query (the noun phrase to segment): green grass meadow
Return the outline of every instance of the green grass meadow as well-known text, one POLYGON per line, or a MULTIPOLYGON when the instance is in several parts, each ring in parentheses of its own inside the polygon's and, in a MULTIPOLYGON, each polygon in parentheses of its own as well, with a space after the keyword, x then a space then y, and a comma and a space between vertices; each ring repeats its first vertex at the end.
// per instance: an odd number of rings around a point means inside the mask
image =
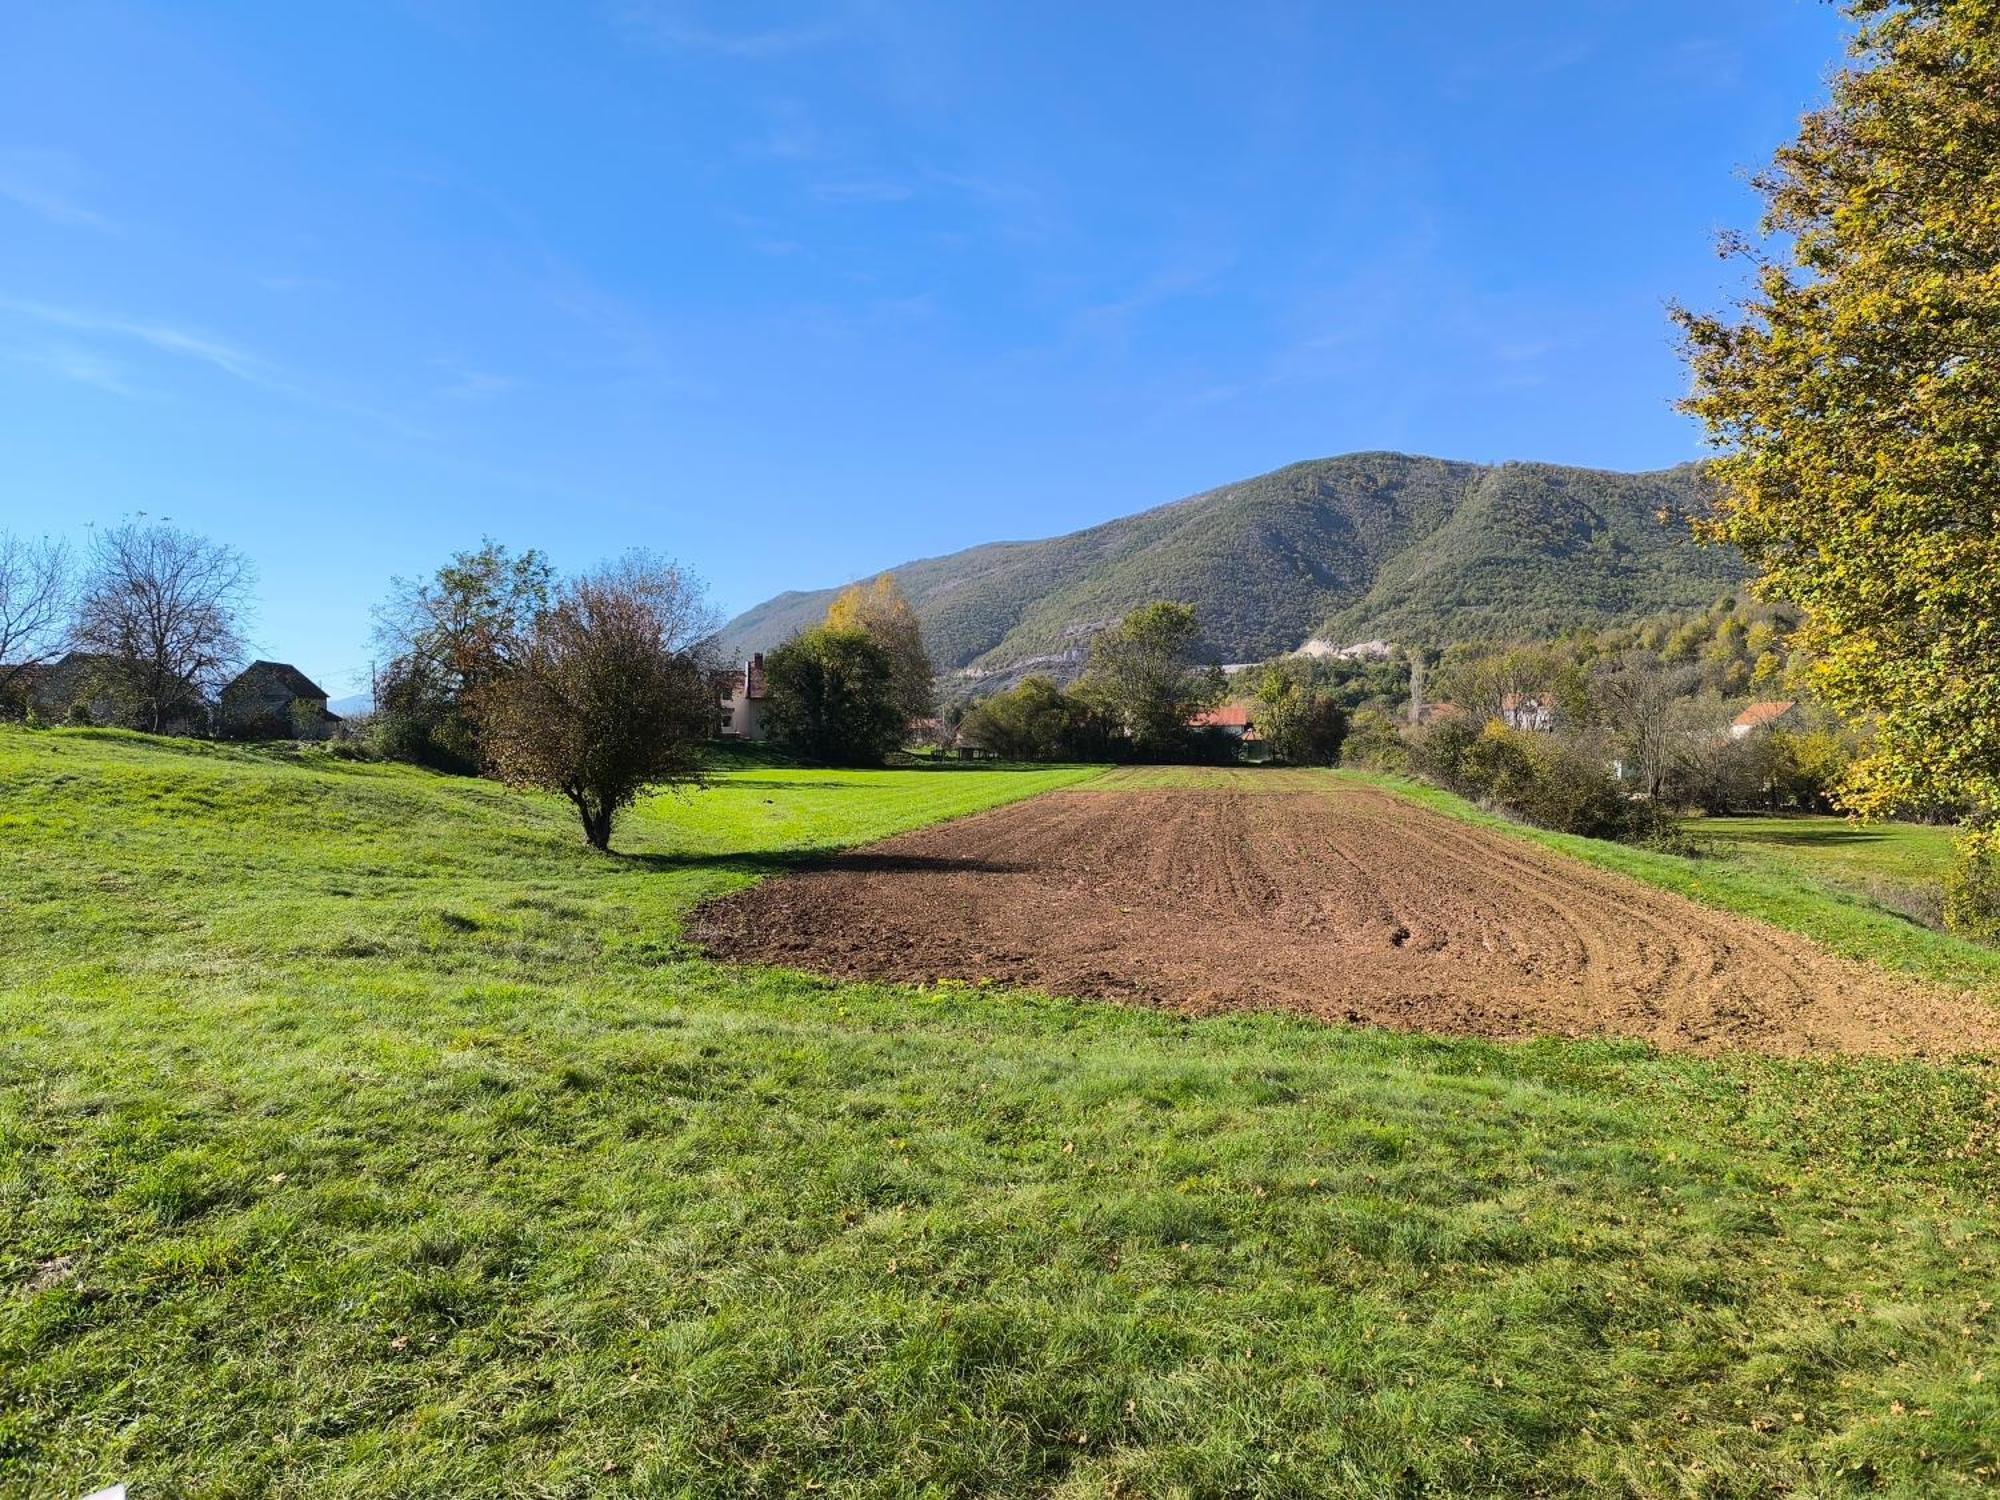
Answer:
POLYGON ((709 790, 648 800, 620 831, 621 855, 592 855, 556 802, 411 770, 93 732, 0 730, 0 1495, 69 1497, 120 1480, 153 1497, 1840 1495, 1983 1495, 2000 1482, 2000 1083, 1986 1064, 1664 1058, 1633 1044, 1443 1042, 1259 1016, 1195 1021, 988 989, 859 986, 701 961, 677 937, 693 902, 826 851, 1094 777, 1092 769, 730 770, 709 790))

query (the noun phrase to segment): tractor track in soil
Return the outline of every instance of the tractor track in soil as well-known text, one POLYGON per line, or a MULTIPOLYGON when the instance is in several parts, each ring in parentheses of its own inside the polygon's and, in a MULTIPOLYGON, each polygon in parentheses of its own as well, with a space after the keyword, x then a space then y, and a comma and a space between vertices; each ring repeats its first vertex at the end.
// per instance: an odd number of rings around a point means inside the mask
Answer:
POLYGON ((1513 1039, 1547 1035, 1633 1037, 1670 1050, 1947 1055, 2000 1050, 2000 1006, 1826 953, 1803 937, 1719 911, 1373 790, 1252 775, 1209 788, 1062 791, 898 837, 719 899, 693 914, 688 935, 713 957, 885 982, 981 981, 1204 1014, 1252 1008, 1414 1031, 1513 1039))

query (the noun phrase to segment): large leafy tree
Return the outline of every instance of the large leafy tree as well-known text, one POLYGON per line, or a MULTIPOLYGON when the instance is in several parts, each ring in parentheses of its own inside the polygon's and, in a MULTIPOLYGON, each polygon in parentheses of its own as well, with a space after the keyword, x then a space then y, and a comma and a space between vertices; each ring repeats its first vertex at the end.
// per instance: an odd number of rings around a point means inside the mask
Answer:
POLYGON ((1141 606, 1093 641, 1085 673, 1077 685, 1077 695, 1129 737, 1136 754, 1157 758, 1181 752, 1188 746, 1188 720, 1220 699, 1224 687, 1218 670, 1202 671, 1194 659, 1201 632, 1194 608, 1186 604, 1162 601, 1141 606))
POLYGON ((897 703, 893 663, 887 651, 867 632, 820 627, 803 632, 767 655, 765 666, 768 694, 766 720, 772 740, 808 759, 832 765, 859 766, 878 764, 903 738, 907 722, 897 703))
POLYGON ((714 627, 699 584, 675 566, 634 553, 618 564, 564 584, 512 646, 510 669, 479 689, 477 705, 488 762, 502 781, 556 791, 571 801, 591 846, 608 851, 617 813, 649 787, 700 780, 702 744, 714 728, 715 700, 700 644, 714 627))
POLYGON ((1762 241, 1736 244, 1757 262, 1755 290, 1726 318, 1681 311, 1695 382, 1687 404, 1727 453, 1713 465, 1724 486, 1708 532, 1737 545, 1762 571, 1765 593, 1800 605, 1817 688, 1836 705, 1873 721, 1876 750, 1863 764, 1851 802, 1864 812, 1917 802, 2000 808, 2000 278, 2000 0, 1849 0, 1858 27, 1852 67, 1833 80, 1830 101, 1756 180, 1766 204, 1762 241))
POLYGON ((384 747, 391 755, 451 770, 476 771, 483 761, 476 707, 483 692, 513 669, 535 618, 549 606, 556 581, 552 564, 535 548, 516 554, 488 539, 476 550, 457 553, 428 579, 392 579, 391 597, 376 610, 376 641, 388 660, 375 689, 384 747))
POLYGON ((825 624, 832 629, 866 632, 885 652, 891 663, 897 705, 908 719, 929 715, 935 705, 934 667, 924 642, 919 621, 893 576, 885 572, 865 586, 856 583, 841 592, 830 605, 825 624))
POLYGON ((1336 765, 1348 730, 1348 717, 1335 688, 1310 659, 1294 656, 1278 659, 1266 665, 1257 684, 1256 726, 1274 756, 1295 765, 1336 765))

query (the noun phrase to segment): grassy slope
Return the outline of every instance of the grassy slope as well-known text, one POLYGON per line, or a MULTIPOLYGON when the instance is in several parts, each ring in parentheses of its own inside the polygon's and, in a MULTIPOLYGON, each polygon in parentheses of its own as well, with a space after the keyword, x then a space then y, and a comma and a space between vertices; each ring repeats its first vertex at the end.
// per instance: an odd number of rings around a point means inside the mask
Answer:
POLYGON ((1600 867, 1619 872, 1712 906, 1752 916, 1814 939, 1832 951, 1958 986, 2000 993, 2000 951, 1932 930, 1876 902, 1867 889, 1873 881, 1889 885, 1935 878, 1948 854, 1949 831, 1906 826, 1856 831, 1838 819, 1736 819, 1704 821, 1690 825, 1700 840, 1722 856, 1689 857, 1535 829, 1488 813, 1447 792, 1396 777, 1346 770, 1332 774, 1352 782, 1379 787, 1461 820, 1504 830, 1600 867))
POLYGON ((1629 1045, 1443 1043, 1263 1018, 1200 1022, 972 990, 860 988, 691 961, 672 939, 685 905, 786 855, 1053 784, 1076 772, 752 773, 692 800, 648 805, 626 859, 588 856, 553 805, 415 773, 77 735, 0 733, 0 1494, 66 1494, 123 1477, 159 1495, 1225 1494, 1980 1492, 2000 1464, 1995 1096, 1983 1069, 1660 1059, 1629 1045))

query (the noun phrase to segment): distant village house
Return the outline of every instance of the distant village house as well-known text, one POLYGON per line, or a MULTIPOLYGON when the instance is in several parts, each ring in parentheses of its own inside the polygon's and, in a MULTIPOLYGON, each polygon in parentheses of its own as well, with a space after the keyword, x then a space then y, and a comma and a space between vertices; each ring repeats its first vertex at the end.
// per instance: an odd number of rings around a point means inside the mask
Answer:
POLYGON ((260 660, 250 664, 221 691, 218 714, 218 732, 228 738, 326 740, 342 720, 328 710, 328 694, 291 664, 260 660))
MULTIPOLYGON (((37 719, 50 723, 80 723, 103 727, 129 725, 134 717, 136 663, 109 654, 73 651, 52 663, 30 671, 24 696, 27 707, 37 719)), ((207 732, 209 717, 206 706, 191 688, 167 716, 164 732, 176 735, 199 735, 207 732)))
POLYGON ((1802 727, 1802 715, 1796 702, 1792 700, 1774 700, 1751 703, 1730 724, 1729 734, 1732 739, 1741 740, 1760 732, 1782 729, 1788 730, 1802 727))
MULTIPOLYGON (((163 733, 179 736, 204 736, 212 732, 226 737, 319 740, 329 739, 342 720, 328 710, 326 693, 290 664, 260 661, 251 664, 224 688, 213 710, 196 689, 187 686, 166 716, 163 733)), ((72 652, 51 663, 20 669, 10 675, 9 702, 0 709, 30 714, 39 721, 109 727, 144 727, 145 673, 140 664, 108 653, 72 652)))
POLYGON ((768 692, 763 653, 756 653, 739 669, 718 673, 716 681, 719 704, 720 733, 723 737, 759 742, 765 738, 764 713, 768 692))
POLYGON ((1501 698, 1501 718, 1508 728, 1520 731, 1540 733, 1552 733, 1556 726, 1556 704, 1549 695, 1509 692, 1501 698))
POLYGON ((1252 741, 1256 739, 1254 718, 1248 704, 1232 703, 1195 714, 1189 721, 1190 728, 1216 730, 1238 741, 1252 741))

